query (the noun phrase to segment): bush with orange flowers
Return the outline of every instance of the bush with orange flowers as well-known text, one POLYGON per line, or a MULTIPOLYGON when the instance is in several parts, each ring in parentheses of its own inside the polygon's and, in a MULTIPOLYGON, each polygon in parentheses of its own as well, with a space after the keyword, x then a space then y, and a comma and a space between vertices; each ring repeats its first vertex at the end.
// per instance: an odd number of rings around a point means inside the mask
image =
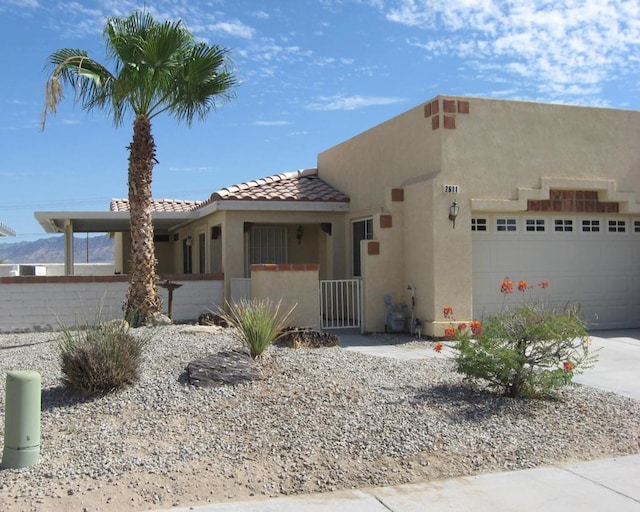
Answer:
MULTIPOLYGON (((590 352, 585 322, 581 316, 580 306, 568 305, 561 309, 554 308, 544 302, 525 300, 514 308, 505 308, 499 313, 486 317, 482 322, 474 321, 467 325, 463 324, 445 330, 445 337, 455 335, 455 360, 457 371, 469 378, 483 380, 491 387, 511 397, 541 398, 552 396, 554 389, 571 383, 574 376, 596 363, 596 355, 590 352)), ((501 283, 500 290, 504 295, 512 294, 513 282, 507 277, 501 283)), ((517 283, 518 290, 524 293, 531 288, 523 279, 517 283)), ((453 319, 453 309, 448 307, 446 318, 453 319)), ((546 289, 550 284, 543 280, 538 286, 546 289)))

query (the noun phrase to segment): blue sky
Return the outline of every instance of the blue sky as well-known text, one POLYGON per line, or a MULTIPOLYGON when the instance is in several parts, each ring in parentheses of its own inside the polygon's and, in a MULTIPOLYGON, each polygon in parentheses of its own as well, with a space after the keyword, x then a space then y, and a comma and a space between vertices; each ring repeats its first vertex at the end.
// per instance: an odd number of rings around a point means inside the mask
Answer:
MULTIPOLYGON (((221 187, 248 180, 316 165, 316 154, 439 94, 478 96, 640 110, 640 4, 639 0, 283 0, 259 1, 241 0, 146 1, 146 9, 160 19, 182 19, 197 38, 229 48, 239 83, 234 100, 221 106, 205 121, 188 128, 167 117, 157 118, 153 125, 159 163, 154 170, 154 197, 202 200, 221 187)), ((130 121, 117 129, 103 112, 86 113, 67 96, 55 117, 49 117, 45 132, 40 132, 40 117, 43 107, 47 55, 63 47, 84 48, 95 58, 104 61, 102 33, 106 16, 121 16, 145 7, 145 2, 130 0, 61 1, 49 0, 0 0, 1 67, 4 71, 0 85, 0 220, 18 232, 17 241, 44 237, 44 232, 33 216, 35 210, 108 210, 110 198, 127 197, 127 147, 132 136, 130 121)))

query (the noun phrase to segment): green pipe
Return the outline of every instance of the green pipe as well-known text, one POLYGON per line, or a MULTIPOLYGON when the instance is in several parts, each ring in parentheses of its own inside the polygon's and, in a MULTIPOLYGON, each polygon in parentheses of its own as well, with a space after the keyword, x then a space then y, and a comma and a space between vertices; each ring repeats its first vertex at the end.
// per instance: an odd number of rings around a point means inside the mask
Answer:
POLYGON ((6 379, 4 449, 2 463, 2 467, 10 469, 17 469, 36 464, 39 458, 40 450, 41 381, 41 375, 34 371, 8 371, 6 379))

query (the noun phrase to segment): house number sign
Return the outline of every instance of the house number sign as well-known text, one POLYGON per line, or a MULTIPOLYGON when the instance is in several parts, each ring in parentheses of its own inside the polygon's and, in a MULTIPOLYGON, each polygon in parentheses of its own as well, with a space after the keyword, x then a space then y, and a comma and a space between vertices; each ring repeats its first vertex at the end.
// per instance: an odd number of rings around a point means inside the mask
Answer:
POLYGON ((452 193, 456 194, 459 193, 459 185, 444 185, 443 189, 444 193, 452 193))

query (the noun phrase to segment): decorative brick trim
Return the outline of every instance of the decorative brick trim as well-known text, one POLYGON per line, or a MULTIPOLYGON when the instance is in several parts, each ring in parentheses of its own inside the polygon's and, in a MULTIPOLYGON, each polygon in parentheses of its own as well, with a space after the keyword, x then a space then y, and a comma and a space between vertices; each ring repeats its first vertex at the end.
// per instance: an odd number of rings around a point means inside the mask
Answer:
POLYGON ((439 115, 434 115, 432 118, 432 130, 435 130, 439 129, 439 115))
POLYGON ((404 189, 400 188, 395 188, 391 190, 391 198, 392 202, 403 202, 404 200, 404 189))
POLYGON ((390 214, 381 214, 380 217, 380 228, 391 228, 392 226, 392 215, 390 214))
MULTIPOLYGON (((0 284, 63 284, 86 283, 106 283, 129 282, 129 276, 125 274, 119 274, 117 275, 77 276, 28 276, 0 277, 0 284)), ((224 280, 224 274, 218 273, 214 274, 165 274, 159 275, 159 281, 163 281, 167 280, 174 281, 199 281, 224 280)))
POLYGON ((549 199, 541 200, 527 200, 527 211, 540 211, 590 213, 619 213, 619 204, 616 202, 599 202, 597 191, 574 190, 550 190, 549 199))
POLYGON ((252 264, 250 267, 251 272, 256 271, 319 271, 319 264, 252 264))
POLYGON ((455 113, 456 111, 456 100, 450 99, 444 99, 443 102, 443 112, 448 113, 455 113))
POLYGON ((456 127, 456 120, 455 116, 449 115, 444 115, 443 117, 443 121, 444 129, 455 129, 456 127))
POLYGON ((458 103, 458 113, 465 114, 469 114, 470 112, 470 102, 467 100, 459 100, 458 103))
POLYGON ((378 241, 368 241, 367 244, 367 254, 370 255, 379 255, 380 253, 380 245, 378 241))
POLYGON ((431 102, 431 114, 434 115, 438 113, 439 113, 439 103, 437 99, 436 99, 431 102))
POLYGON ((428 103, 424 105, 424 117, 427 118, 431 116, 431 103, 428 103))

